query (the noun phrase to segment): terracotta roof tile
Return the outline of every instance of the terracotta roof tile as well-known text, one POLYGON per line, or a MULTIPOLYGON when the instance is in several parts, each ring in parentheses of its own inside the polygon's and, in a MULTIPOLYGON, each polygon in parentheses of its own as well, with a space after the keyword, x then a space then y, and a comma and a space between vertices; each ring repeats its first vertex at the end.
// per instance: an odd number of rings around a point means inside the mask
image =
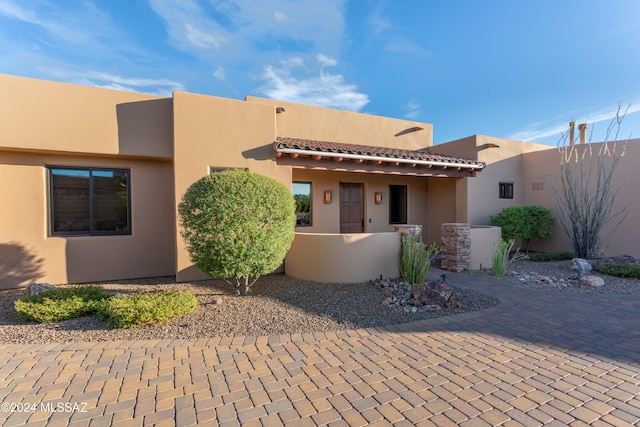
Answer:
POLYGON ((274 143, 274 150, 283 149, 297 149, 307 151, 311 154, 334 153, 341 153, 345 154, 380 157, 381 160, 388 159, 401 159, 463 164, 474 165, 480 168, 484 167, 484 163, 472 160, 449 156, 442 155, 431 153, 425 150, 411 150, 350 144, 290 137, 277 137, 274 143))

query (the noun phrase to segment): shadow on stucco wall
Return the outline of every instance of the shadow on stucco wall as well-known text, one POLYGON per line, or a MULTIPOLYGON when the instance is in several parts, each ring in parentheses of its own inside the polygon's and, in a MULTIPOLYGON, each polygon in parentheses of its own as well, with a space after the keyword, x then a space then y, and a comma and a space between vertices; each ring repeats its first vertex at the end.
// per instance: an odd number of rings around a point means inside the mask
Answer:
POLYGON ((42 269, 43 259, 38 257, 22 245, 16 242, 10 242, 6 243, 0 243, 0 289, 6 289, 24 287, 40 278, 43 274, 42 269))

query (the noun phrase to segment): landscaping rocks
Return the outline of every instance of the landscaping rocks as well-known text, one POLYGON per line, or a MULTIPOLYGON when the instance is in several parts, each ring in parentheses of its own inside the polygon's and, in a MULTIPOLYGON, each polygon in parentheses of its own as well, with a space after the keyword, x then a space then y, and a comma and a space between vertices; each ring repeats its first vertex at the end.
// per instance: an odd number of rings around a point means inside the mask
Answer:
POLYGON ((579 275, 583 275, 587 274, 591 272, 592 268, 591 264, 587 260, 580 258, 574 258, 571 262, 571 266, 574 271, 579 275))
POLYGON ((599 287, 604 286, 605 284, 604 280, 600 277, 591 275, 584 275, 579 278, 579 282, 580 286, 599 287))
POLYGON ((43 292, 54 288, 53 286, 47 283, 30 283, 32 284, 28 285, 24 292, 24 296, 26 297, 35 296, 40 294, 43 292))
POLYGON ((420 284, 410 284, 399 279, 382 279, 373 281, 374 285, 379 286, 386 297, 382 303, 398 310, 413 313, 425 311, 437 311, 447 308, 462 307, 461 303, 456 300, 453 287, 445 282, 445 278, 439 278, 434 280, 420 284))

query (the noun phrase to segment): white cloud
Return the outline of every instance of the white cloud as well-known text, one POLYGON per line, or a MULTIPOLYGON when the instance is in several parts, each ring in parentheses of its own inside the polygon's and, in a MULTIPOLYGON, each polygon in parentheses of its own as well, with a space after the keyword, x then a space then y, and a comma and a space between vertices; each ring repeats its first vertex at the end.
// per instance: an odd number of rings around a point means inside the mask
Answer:
POLYGON ((226 80, 226 76, 225 69, 221 66, 217 66, 213 73, 213 75, 214 77, 219 80, 226 80))
POLYGON ((199 48, 213 48, 218 49, 226 43, 225 38, 212 32, 207 32, 195 27, 195 26, 186 22, 185 27, 186 34, 185 35, 187 40, 193 45, 199 48))
POLYGON ((319 54, 315 56, 317 60, 320 63, 323 68, 326 67, 335 66, 337 65, 337 61, 333 58, 327 56, 323 54, 319 54))
POLYGON ((125 91, 168 96, 175 90, 180 91, 186 90, 181 83, 166 79, 154 79, 148 78, 126 77, 100 71, 78 71, 66 69, 47 69, 47 74, 65 81, 73 83, 98 87, 125 91))
MULTIPOLYGON (((270 65, 265 67, 262 78, 268 83, 261 90, 267 97, 279 100, 347 110, 360 111, 369 101, 368 95, 358 92, 356 85, 346 83, 342 75, 324 72, 324 67, 330 65, 337 65, 337 61, 324 55, 318 55, 317 59, 320 64, 320 70, 315 74, 301 78, 293 76, 290 62, 282 63, 280 69, 270 65)), ((298 66, 304 65, 296 60, 298 66)))
MULTIPOLYGON (((592 115, 585 115, 582 119, 568 118, 564 122, 551 124, 533 123, 523 129, 508 136, 507 138, 511 139, 527 141, 534 141, 553 136, 560 136, 568 131, 568 124, 572 119, 578 123, 587 123, 591 127, 597 123, 604 122, 610 123, 618 112, 623 113, 627 106, 623 106, 620 112, 617 106, 600 111, 592 115)), ((640 111, 640 103, 631 104, 625 114, 629 115, 640 111)))
POLYGON ((418 119, 422 112, 421 108, 421 104, 417 101, 412 99, 406 104, 402 107, 405 112, 404 117, 407 119, 414 120, 418 119))
POLYGON ((284 13, 279 11, 274 11, 274 17, 276 21, 277 22, 283 24, 284 24, 290 21, 289 17, 284 13))

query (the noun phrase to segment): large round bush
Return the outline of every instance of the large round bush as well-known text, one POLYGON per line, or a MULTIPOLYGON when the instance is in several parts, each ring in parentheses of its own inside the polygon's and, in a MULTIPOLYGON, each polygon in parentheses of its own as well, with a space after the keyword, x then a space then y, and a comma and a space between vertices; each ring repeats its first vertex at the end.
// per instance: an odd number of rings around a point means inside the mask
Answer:
POLYGON ((205 273, 213 278, 235 279, 236 293, 246 295, 259 276, 272 272, 281 264, 293 241, 296 220, 294 200, 291 191, 273 179, 254 173, 241 170, 228 170, 206 176, 191 185, 183 196, 178 208, 181 233, 192 261, 205 273))

